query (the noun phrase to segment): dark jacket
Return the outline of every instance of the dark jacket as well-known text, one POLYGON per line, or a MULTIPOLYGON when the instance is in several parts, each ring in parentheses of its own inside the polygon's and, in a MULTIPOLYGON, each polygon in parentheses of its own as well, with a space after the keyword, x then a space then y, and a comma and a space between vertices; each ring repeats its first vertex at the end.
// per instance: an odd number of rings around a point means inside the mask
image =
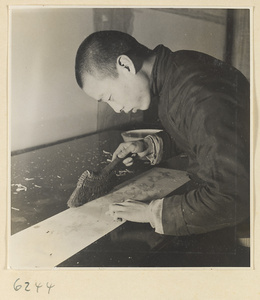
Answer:
POLYGON ((188 172, 193 180, 198 181, 198 188, 184 194, 165 198, 163 202, 162 223, 165 234, 176 235, 198 234, 234 225, 248 218, 250 197, 249 171, 250 159, 249 149, 250 127, 249 117, 250 95, 249 82, 239 71, 223 62, 205 54, 193 51, 182 51, 172 52, 166 47, 160 45, 154 50, 157 55, 152 74, 152 103, 157 103, 159 118, 167 134, 162 133, 164 144, 164 159, 168 158, 181 152, 185 152, 189 158, 189 165, 188 172))

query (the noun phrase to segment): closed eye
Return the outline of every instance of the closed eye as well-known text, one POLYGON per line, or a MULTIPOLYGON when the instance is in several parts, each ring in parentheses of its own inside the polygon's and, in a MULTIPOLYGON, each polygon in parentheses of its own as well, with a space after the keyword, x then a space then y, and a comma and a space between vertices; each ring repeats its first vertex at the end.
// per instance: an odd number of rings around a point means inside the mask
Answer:
POLYGON ((99 99, 98 101, 99 103, 102 102, 106 103, 110 101, 111 101, 111 95, 110 95, 107 101, 102 100, 104 99, 99 99))

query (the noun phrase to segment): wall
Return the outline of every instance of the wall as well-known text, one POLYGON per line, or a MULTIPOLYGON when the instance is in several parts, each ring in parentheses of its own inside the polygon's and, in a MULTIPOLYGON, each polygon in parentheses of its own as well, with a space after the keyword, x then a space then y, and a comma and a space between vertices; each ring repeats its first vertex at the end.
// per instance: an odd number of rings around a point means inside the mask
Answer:
POLYGON ((93 22, 92 9, 82 9, 74 8, 66 9, 43 8, 39 9, 12 9, 11 14, 11 64, 10 83, 11 135, 11 151, 17 150, 52 142, 66 138, 96 131, 97 125, 97 103, 89 99, 77 86, 74 75, 74 64, 75 56, 78 46, 87 35, 93 32, 93 22))
POLYGON ((203 10, 209 13, 199 14, 194 10, 187 10, 191 13, 188 14, 186 9, 183 13, 181 9, 164 10, 146 9, 135 9, 134 29, 133 34, 135 38, 149 47, 154 48, 159 44, 163 44, 168 47, 173 51, 181 50, 185 49, 201 51, 223 60, 223 56, 225 48, 225 41, 226 27, 225 20, 226 10, 203 10), (209 16, 214 13, 215 18, 208 18, 205 16, 209 16))
POLYGON ((246 76, 249 81, 250 79, 250 11, 247 9, 243 9, 239 10, 234 10, 233 30, 233 34, 232 61, 231 63, 237 68, 246 76))

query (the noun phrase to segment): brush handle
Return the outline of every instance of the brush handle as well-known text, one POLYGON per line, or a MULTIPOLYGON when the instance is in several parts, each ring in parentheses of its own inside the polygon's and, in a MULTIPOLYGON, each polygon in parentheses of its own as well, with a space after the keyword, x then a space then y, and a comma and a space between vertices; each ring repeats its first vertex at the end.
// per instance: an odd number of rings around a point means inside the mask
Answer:
POLYGON ((129 157, 133 154, 131 153, 128 154, 128 155, 122 158, 117 157, 105 167, 103 168, 102 173, 109 173, 113 170, 114 170, 115 167, 125 159, 128 157, 129 157))

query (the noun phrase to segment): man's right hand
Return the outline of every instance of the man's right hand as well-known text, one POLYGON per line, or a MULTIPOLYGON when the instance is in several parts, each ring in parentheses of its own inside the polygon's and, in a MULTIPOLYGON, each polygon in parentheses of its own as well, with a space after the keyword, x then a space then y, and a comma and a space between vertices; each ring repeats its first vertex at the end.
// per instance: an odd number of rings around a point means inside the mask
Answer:
MULTIPOLYGON (((118 147, 113 154, 112 158, 112 162, 116 157, 122 158, 126 156, 130 153, 135 153, 141 158, 146 156, 151 152, 150 145, 143 140, 139 140, 137 141, 121 143, 118 147)), ((133 163, 133 159, 132 157, 128 157, 122 162, 127 166, 131 166, 133 163)))

